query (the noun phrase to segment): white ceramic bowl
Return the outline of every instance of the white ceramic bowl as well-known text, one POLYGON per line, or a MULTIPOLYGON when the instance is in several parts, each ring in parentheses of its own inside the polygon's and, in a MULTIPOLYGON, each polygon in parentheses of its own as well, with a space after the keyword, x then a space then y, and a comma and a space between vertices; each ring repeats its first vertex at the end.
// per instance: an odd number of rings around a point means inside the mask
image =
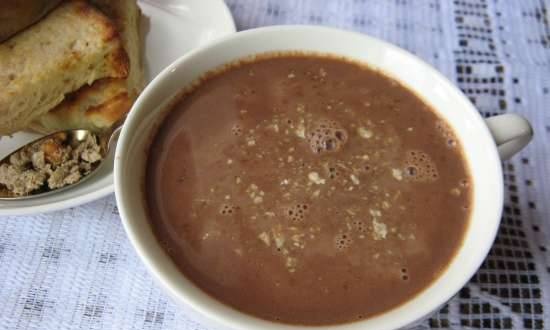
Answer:
MULTIPOLYGON (((329 329, 397 329, 426 317, 458 292, 476 271, 486 256, 497 232, 503 203, 503 186, 499 150, 502 157, 508 157, 528 142, 531 135, 530 125, 519 116, 497 117, 489 123, 490 129, 466 97, 442 75, 418 58, 399 48, 379 40, 361 34, 323 27, 303 26, 275 26, 239 32, 200 49, 195 50, 178 59, 151 82, 134 105, 122 130, 115 157, 115 192, 123 223, 131 243, 146 266, 166 291, 178 302, 189 305, 220 324, 237 329, 297 329, 302 327, 272 323, 242 313, 216 301, 198 288, 182 275, 156 241, 145 214, 143 188, 147 144, 161 118, 163 107, 184 87, 206 72, 234 60, 254 54, 266 52, 292 50, 312 51, 341 55, 367 64, 386 73, 414 91, 437 111, 454 129, 464 148, 474 187, 471 222, 462 246, 446 270, 427 288, 408 302, 377 316, 353 323, 318 328, 329 329), (497 149, 491 131, 501 146, 497 149)), ((364 297, 371 300, 377 297, 364 297)))

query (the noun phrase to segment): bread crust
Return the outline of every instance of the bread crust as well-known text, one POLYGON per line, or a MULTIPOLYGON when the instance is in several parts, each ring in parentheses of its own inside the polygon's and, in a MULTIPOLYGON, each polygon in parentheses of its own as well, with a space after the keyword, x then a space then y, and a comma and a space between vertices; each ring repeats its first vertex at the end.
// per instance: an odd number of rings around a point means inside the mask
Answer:
POLYGON ((141 13, 137 4, 136 0, 121 0, 117 1, 105 0, 91 0, 90 3, 105 14, 114 24, 128 58, 129 64, 129 71, 126 79, 106 79, 99 81, 72 94, 70 98, 64 101, 51 111, 36 119, 31 125, 32 130, 44 133, 49 133, 60 130, 83 128, 98 131, 107 129, 121 118, 130 110, 131 106, 144 86, 144 78, 140 43, 141 37, 139 28, 141 13))
POLYGON ((64 101, 53 109, 35 120, 29 127, 33 131, 45 134, 58 131, 75 128, 86 129, 98 132, 110 128, 116 121, 124 116, 131 108, 133 101, 127 91, 126 80, 122 78, 105 78, 96 81, 92 85, 83 87, 77 91, 67 95, 64 101))
POLYGON ((128 76, 130 68, 129 60, 118 34, 117 26, 98 9, 83 1, 67 1, 50 13, 41 21, 10 39, 0 45, 0 99, 0 135, 10 134, 28 127, 35 120, 62 102, 65 96, 101 78, 124 78, 128 76))

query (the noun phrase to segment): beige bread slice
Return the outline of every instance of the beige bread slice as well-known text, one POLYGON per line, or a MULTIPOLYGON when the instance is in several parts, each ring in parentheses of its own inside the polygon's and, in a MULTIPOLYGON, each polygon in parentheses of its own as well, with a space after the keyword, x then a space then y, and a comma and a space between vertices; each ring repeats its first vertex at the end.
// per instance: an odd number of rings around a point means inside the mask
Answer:
POLYGON ((47 113, 38 118, 31 124, 29 128, 37 132, 45 134, 58 131, 77 128, 95 131, 101 131, 109 128, 127 113, 131 107, 132 101, 127 92, 126 80, 122 78, 107 78, 98 80, 89 86, 85 86, 73 93, 69 94, 63 102, 47 113))
POLYGON ((70 1, 63 4, 53 11, 40 22, 10 39, 0 45, 0 135, 9 134, 25 128, 35 119, 47 112, 63 101, 65 94, 75 91, 85 84, 90 84, 98 79, 106 77, 126 77, 128 73, 128 59, 119 39, 114 24, 103 14, 92 6, 82 1, 70 1))
POLYGON ((127 79, 127 84, 130 98, 136 98, 144 87, 144 76, 142 54, 140 26, 141 12, 137 4, 137 0, 90 0, 91 3, 98 8, 108 17, 113 21, 117 28, 124 48, 129 58, 129 73, 127 79))
POLYGON ((136 0, 122 0, 118 1, 102 0, 91 0, 92 4, 102 11, 115 25, 119 33, 124 48, 129 58, 129 73, 127 79, 110 79, 98 81, 89 87, 86 86, 77 91, 52 110, 35 120, 30 126, 32 130, 43 133, 49 133, 61 130, 80 128, 89 129, 96 131, 107 129, 114 123, 128 112, 133 102, 141 91, 144 85, 139 26, 141 14, 136 0))

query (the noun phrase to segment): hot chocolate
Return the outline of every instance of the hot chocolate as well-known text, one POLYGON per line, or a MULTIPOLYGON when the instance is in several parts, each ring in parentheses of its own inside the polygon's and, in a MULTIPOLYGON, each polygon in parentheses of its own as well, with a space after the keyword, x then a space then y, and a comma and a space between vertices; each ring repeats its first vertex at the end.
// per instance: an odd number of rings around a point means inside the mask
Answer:
POLYGON ((460 144, 450 127, 413 93, 395 81, 374 70, 346 60, 309 54, 278 54, 241 62, 209 75, 184 94, 166 117, 153 140, 148 157, 145 187, 150 222, 157 238, 183 274, 203 290, 224 303, 251 315, 284 323, 312 325, 346 323, 378 314, 404 303, 430 285, 447 266, 460 246, 468 226, 472 192, 470 177, 460 144))

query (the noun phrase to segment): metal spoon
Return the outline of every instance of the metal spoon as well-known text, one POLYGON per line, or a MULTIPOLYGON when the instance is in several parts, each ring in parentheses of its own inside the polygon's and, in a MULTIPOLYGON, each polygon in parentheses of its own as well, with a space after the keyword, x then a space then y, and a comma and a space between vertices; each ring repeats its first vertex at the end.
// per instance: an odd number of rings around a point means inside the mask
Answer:
POLYGON ((0 200, 20 200, 41 197, 59 192, 73 187, 86 181, 104 165, 106 160, 111 159, 108 155, 114 151, 117 139, 123 124, 123 119, 114 125, 110 130, 102 133, 95 133, 89 130, 81 129, 62 131, 47 135, 30 142, 19 148, 3 158, 0 162, 0 167, 4 164, 10 164, 10 157, 26 148, 31 148, 36 144, 41 144, 45 141, 62 137, 64 144, 76 145, 83 142, 91 135, 97 138, 97 141, 100 147, 100 151, 101 159, 93 164, 91 171, 84 175, 79 180, 56 189, 45 188, 34 190, 26 195, 16 195, 9 191, 4 185, 0 183, 0 200))

